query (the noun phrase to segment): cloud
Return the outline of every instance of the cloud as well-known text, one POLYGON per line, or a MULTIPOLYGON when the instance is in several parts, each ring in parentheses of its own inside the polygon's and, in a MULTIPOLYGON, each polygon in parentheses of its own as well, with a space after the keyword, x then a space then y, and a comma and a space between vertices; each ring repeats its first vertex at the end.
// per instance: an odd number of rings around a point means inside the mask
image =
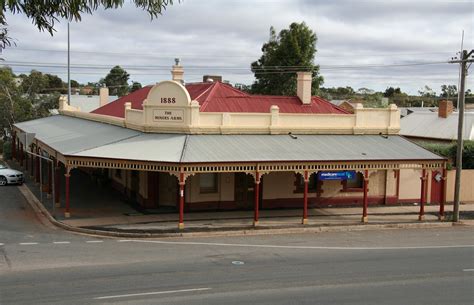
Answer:
MULTIPOLYGON (((71 64, 83 66, 72 70, 72 78, 82 82, 95 81, 105 76, 109 69, 117 64, 128 67, 132 80, 147 84, 170 78, 169 71, 175 57, 180 57, 185 68, 186 81, 200 81, 203 74, 221 74, 229 81, 249 84, 254 80, 249 65, 260 57, 262 44, 268 40, 270 26, 274 26, 278 32, 293 22, 306 22, 318 35, 316 63, 321 65, 321 73, 325 79, 325 86, 351 86, 355 88, 364 87, 383 90, 388 86, 400 86, 405 91, 414 93, 426 84, 438 90, 441 83, 457 84, 458 66, 450 64, 398 67, 389 66, 395 64, 447 61, 459 49, 461 32, 465 29, 465 48, 473 48, 473 29, 474 1, 386 1, 258 0, 196 1, 189 0, 171 6, 157 19, 151 20, 148 14, 130 4, 115 10, 99 10, 92 15, 84 15, 81 22, 71 24, 71 64), (361 66, 370 64, 389 65, 384 68, 359 67, 355 68, 328 68, 335 66, 361 66)), ((2 56, 7 62, 62 63, 67 63, 67 23, 57 24, 57 31, 53 38, 47 33, 40 33, 25 16, 17 15, 6 15, 11 35, 17 39, 17 47, 7 49, 2 56)), ((57 74, 65 79, 67 70, 63 67, 37 67, 41 70, 57 74)), ((14 70, 19 73, 31 70, 32 66, 14 66, 14 70)), ((468 87, 473 87, 468 79, 468 87)))

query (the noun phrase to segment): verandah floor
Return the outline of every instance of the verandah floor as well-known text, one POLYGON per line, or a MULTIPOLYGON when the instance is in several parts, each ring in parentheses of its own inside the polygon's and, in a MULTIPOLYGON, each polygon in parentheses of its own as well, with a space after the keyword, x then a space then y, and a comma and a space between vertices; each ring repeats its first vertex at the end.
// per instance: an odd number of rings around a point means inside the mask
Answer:
MULTIPOLYGON (((76 172, 71 175, 71 219, 64 219, 64 186, 61 190, 62 207, 53 209, 52 199, 43 194, 43 204, 57 219, 73 226, 86 227, 97 227, 130 231, 172 231, 177 229, 178 213, 142 214, 126 203, 124 197, 108 188, 99 188, 85 173, 76 172)), ((200 229, 208 230, 230 228, 244 228, 253 226, 253 211, 212 211, 208 212, 190 212, 183 214, 186 230, 200 229)), ((308 209, 308 225, 342 225, 359 224, 361 219, 362 207, 331 207, 325 208, 308 209)), ((369 206, 369 223, 396 223, 417 222, 419 207, 415 205, 393 205, 389 206, 369 206)), ((260 210, 259 227, 281 227, 297 225, 301 223, 302 209, 285 209, 281 210, 260 210)), ((427 205, 425 209, 425 221, 436 221, 439 206, 427 205)), ((28 173, 26 173, 27 180, 26 184, 35 195, 40 198, 39 186, 28 178, 28 173)), ((474 204, 466 204, 462 206, 462 211, 474 211, 474 204)), ((452 211, 452 206, 447 204, 446 211, 452 211)))

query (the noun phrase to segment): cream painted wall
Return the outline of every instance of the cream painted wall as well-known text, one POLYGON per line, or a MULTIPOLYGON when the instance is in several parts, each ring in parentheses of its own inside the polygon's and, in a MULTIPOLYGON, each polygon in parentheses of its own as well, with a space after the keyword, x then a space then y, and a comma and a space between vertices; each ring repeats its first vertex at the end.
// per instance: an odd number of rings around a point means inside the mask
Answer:
POLYGON ((399 198, 400 200, 409 199, 419 199, 421 195, 421 179, 420 179, 422 171, 420 170, 409 169, 400 170, 400 177, 399 198))
POLYGON ((294 193, 295 189, 295 174, 292 172, 272 172, 274 173, 267 174, 263 176, 264 181, 263 184, 263 199, 268 199, 291 198, 303 198, 303 193, 294 193))
MULTIPOLYGON (((460 200, 465 202, 467 201, 474 202, 474 170, 462 170, 461 182, 460 195, 460 200)), ((455 170, 449 170, 447 177, 447 201, 450 202, 454 201, 454 197, 455 175, 455 170)))
POLYGON ((386 191, 386 195, 389 196, 396 196, 397 188, 397 180, 395 176, 395 170, 387 170, 386 173, 387 177, 386 178, 386 185, 385 183, 386 191))
POLYGON ((204 202, 227 201, 234 201, 234 173, 222 173, 218 175, 218 193, 212 193, 200 194, 200 176, 199 174, 189 177, 186 183, 187 186, 186 191, 186 202, 204 202))

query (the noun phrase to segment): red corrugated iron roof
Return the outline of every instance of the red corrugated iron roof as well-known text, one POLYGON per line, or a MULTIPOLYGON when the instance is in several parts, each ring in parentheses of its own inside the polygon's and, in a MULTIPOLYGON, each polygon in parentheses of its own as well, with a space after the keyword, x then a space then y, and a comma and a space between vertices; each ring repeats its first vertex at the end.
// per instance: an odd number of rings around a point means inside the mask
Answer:
MULTIPOLYGON (((251 95, 236 89, 227 84, 216 82, 211 83, 201 83, 189 84, 185 86, 191 97, 191 99, 199 102, 201 112, 240 112, 269 113, 271 105, 277 105, 282 113, 305 113, 334 114, 348 114, 346 110, 342 109, 319 97, 312 97, 312 103, 304 106, 298 97, 286 96, 251 95)), ((120 117, 124 117, 124 106, 126 102, 130 102, 133 109, 143 109, 142 105, 148 94, 152 86, 147 86, 95 110, 91 113, 120 117)))

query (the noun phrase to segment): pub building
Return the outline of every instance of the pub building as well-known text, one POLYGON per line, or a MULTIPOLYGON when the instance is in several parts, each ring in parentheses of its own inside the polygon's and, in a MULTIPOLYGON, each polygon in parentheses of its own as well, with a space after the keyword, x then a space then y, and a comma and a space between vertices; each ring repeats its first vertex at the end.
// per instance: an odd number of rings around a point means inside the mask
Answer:
MULTIPOLYGON (((446 194, 446 160, 399 136, 400 125, 399 112, 395 104, 383 109, 365 108, 359 103, 352 114, 319 97, 311 96, 311 72, 297 72, 297 96, 277 96, 251 95, 219 81, 210 81, 183 85, 183 67, 178 63, 171 68, 172 79, 142 88, 88 113, 70 106, 64 98, 60 102, 59 114, 14 125, 13 156, 23 165, 26 150, 49 157, 55 165, 54 172, 48 171, 44 190, 54 197, 56 204, 60 205, 60 186, 65 186, 64 210, 66 218, 75 212, 68 199, 75 186, 70 186, 70 176, 78 170, 87 172, 102 171, 108 175, 114 187, 128 196, 145 209, 175 209, 179 228, 184 228, 185 213, 195 211, 254 210, 254 226, 258 224, 261 209, 292 208, 301 209, 302 224, 308 222, 308 209, 322 206, 359 205, 361 209, 361 222, 368 222, 370 204, 396 204, 403 201, 420 202, 419 220, 424 220, 424 206, 430 195, 429 188, 438 187, 438 198, 430 198, 440 204, 439 217, 443 219, 446 194), (26 148, 25 133, 35 135, 31 145, 26 148), (439 178, 436 185, 429 178, 434 172, 439 178), (402 198, 407 192, 412 195, 402 198)), ((35 172, 35 179, 39 181, 39 159, 30 154, 35 172)))

